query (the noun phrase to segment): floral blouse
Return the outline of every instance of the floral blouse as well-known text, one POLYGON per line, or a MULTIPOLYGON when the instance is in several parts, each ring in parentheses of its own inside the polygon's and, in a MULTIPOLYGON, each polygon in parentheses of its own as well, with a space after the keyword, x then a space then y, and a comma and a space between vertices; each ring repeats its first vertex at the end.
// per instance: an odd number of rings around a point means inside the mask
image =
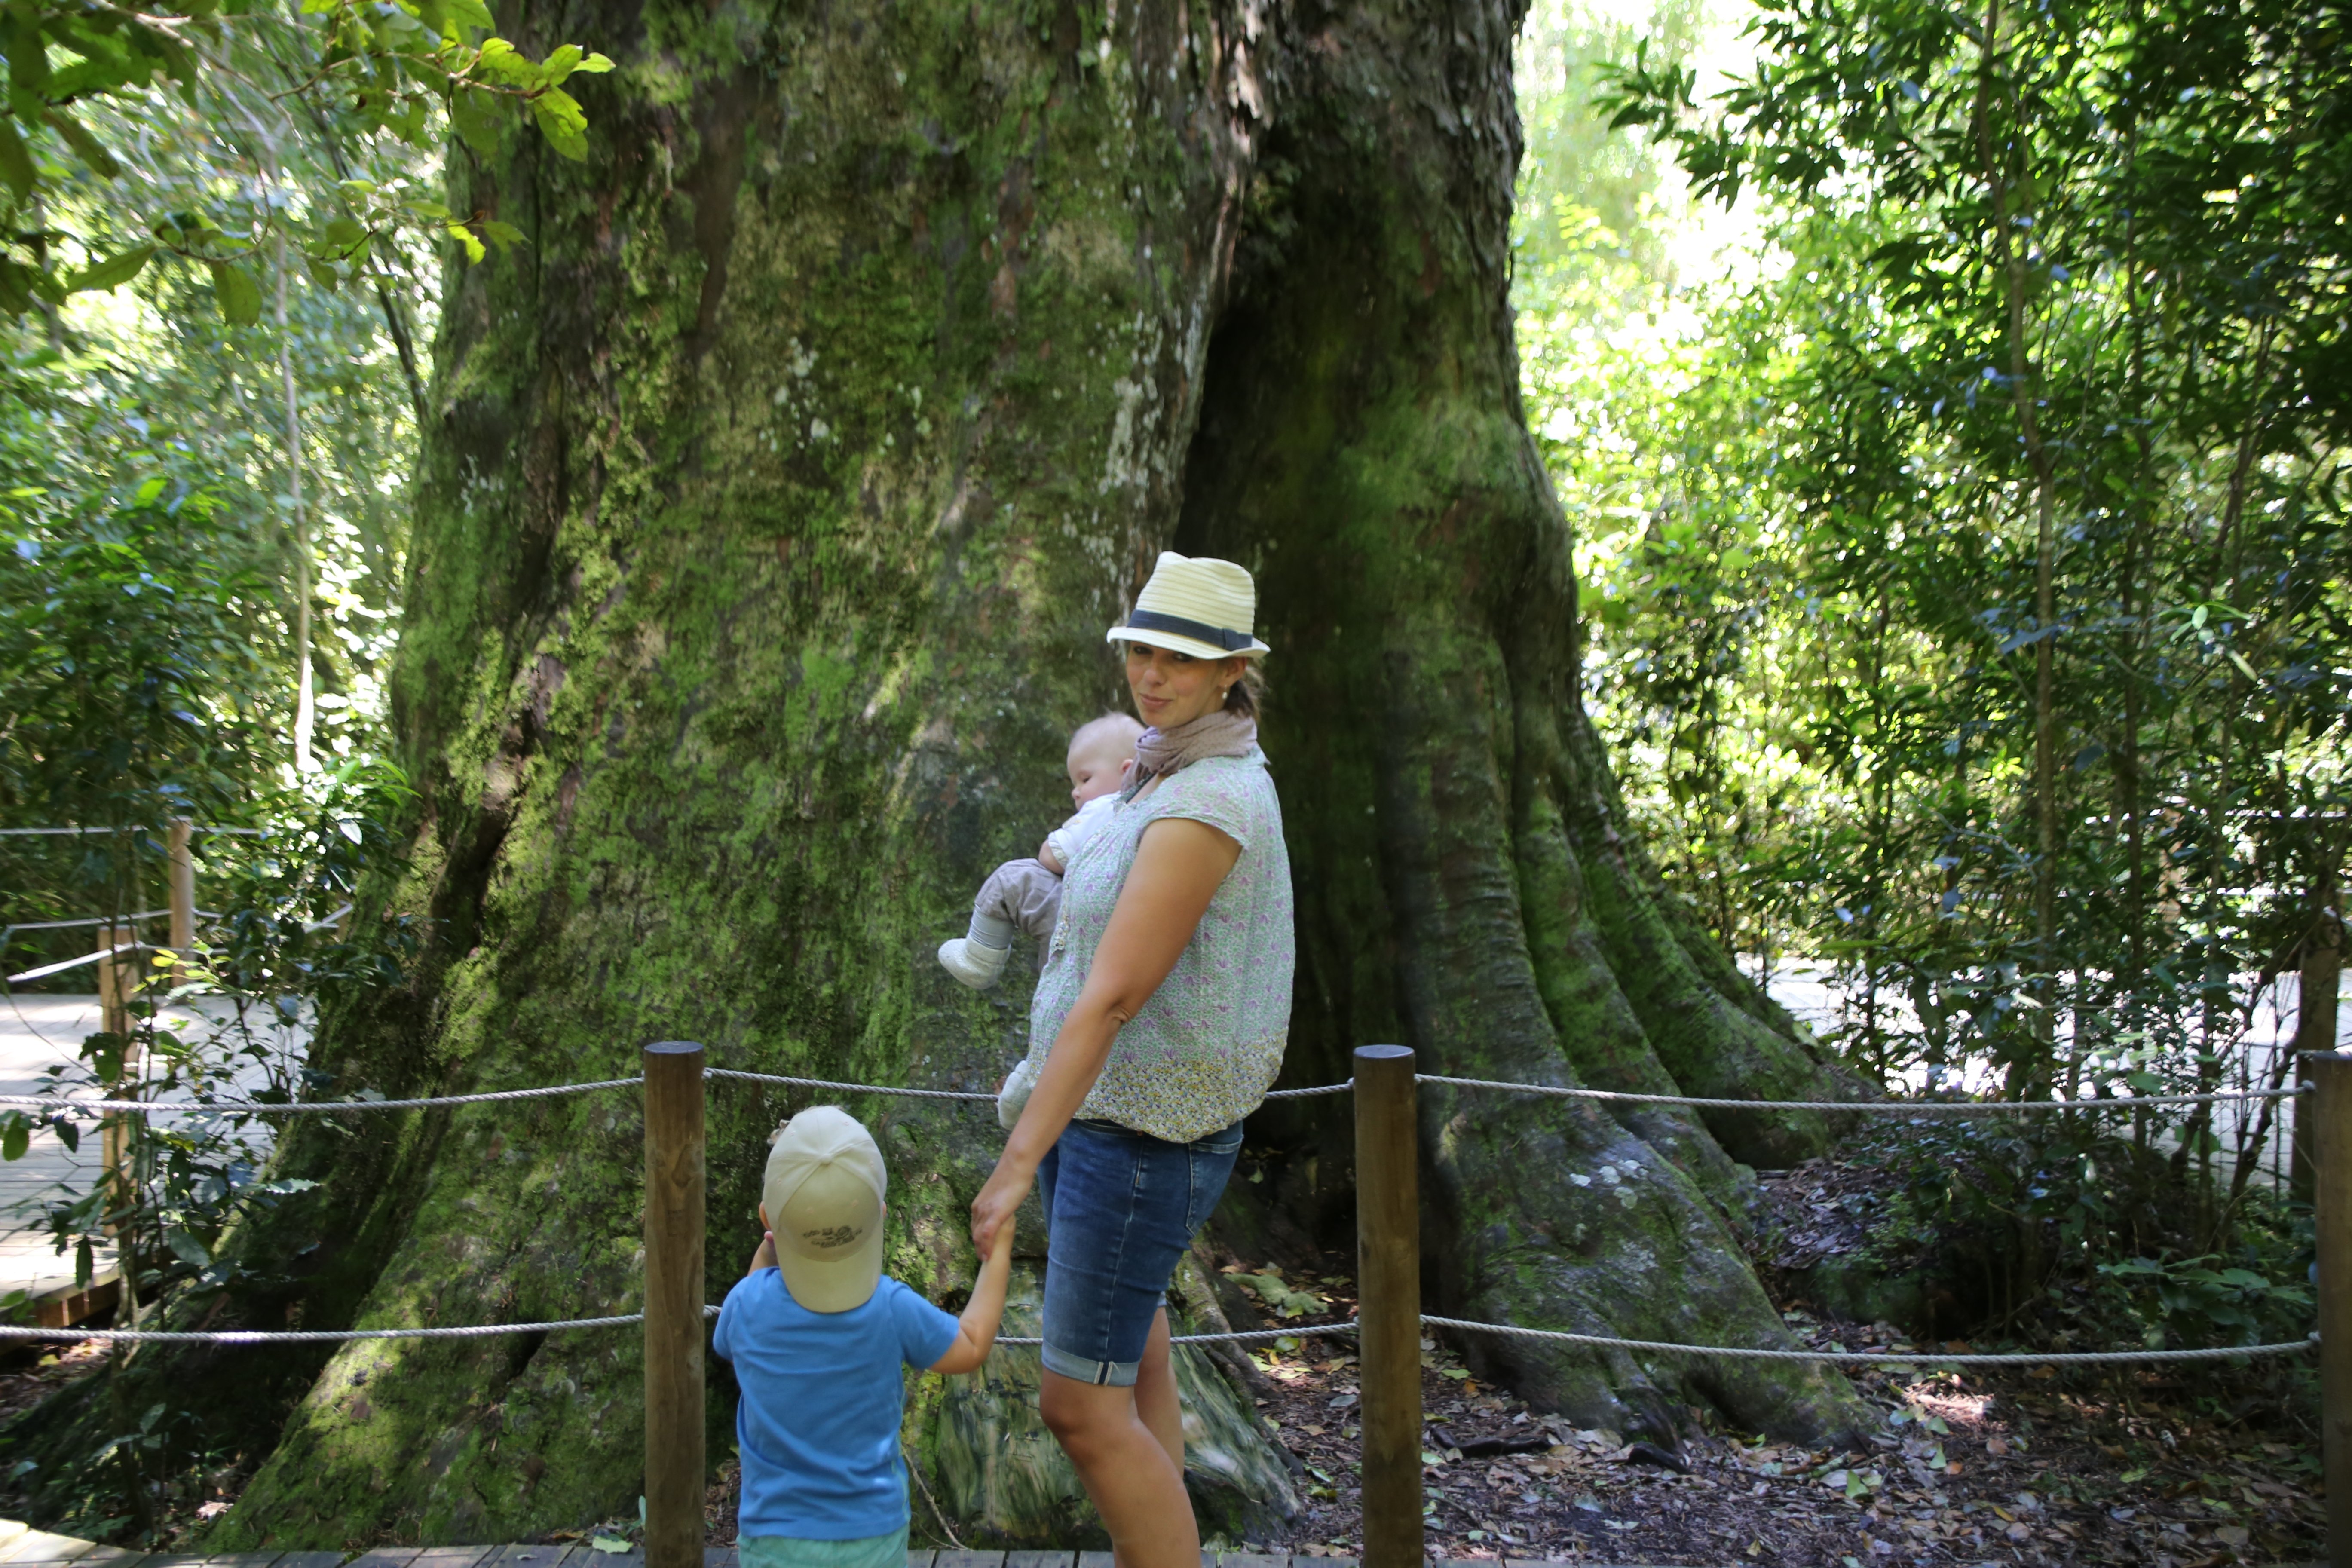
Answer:
POLYGON ((1077 1115, 1109 1121, 1167 1142, 1190 1142, 1238 1121, 1256 1109, 1280 1071, 1286 1044, 1296 960, 1292 885, 1277 795, 1262 752, 1254 747, 1247 756, 1208 758, 1165 776, 1148 796, 1120 802, 1110 822, 1083 847, 1066 870, 1055 929, 1033 1002, 1030 1059, 1040 1069, 1084 984, 1147 826, 1162 818, 1188 818, 1215 826, 1241 845, 1241 851, 1170 975, 1116 1037, 1102 1072, 1077 1115))

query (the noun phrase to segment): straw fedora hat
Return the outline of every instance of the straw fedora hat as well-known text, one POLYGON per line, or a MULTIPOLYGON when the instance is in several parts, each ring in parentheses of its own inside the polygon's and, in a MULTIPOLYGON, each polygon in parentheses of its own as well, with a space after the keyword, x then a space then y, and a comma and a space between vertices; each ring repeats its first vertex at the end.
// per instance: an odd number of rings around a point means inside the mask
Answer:
POLYGON ((1106 641, 1140 643, 1210 659, 1261 657, 1271 650, 1253 635, 1255 596, 1254 581, 1246 569, 1231 562, 1207 558, 1189 558, 1172 552, 1162 552, 1127 622, 1108 628, 1106 641))

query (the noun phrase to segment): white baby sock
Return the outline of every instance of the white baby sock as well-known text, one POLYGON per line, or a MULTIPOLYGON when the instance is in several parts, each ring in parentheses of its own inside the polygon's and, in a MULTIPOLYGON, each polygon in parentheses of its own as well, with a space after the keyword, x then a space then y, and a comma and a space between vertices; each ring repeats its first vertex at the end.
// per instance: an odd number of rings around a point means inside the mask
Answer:
POLYGON ((1008 1131, 1014 1128, 1037 1082, 1039 1069, 1025 1057, 1013 1070, 1000 1091, 997 1101, 997 1110, 1000 1125, 1008 1131))
POLYGON ((1006 963, 1014 930, 1012 922, 998 916, 974 913, 966 937, 947 940, 938 950, 938 961, 959 982, 975 990, 987 990, 996 984, 1006 963))

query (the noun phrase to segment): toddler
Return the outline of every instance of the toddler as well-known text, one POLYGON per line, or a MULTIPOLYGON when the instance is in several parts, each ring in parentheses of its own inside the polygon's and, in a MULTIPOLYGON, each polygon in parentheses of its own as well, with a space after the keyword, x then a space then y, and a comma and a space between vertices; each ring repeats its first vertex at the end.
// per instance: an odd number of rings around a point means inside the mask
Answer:
POLYGON ((1012 1226, 1003 1227, 959 1320, 881 1272, 887 1171, 868 1130, 836 1107, 804 1110, 779 1130, 765 1167, 761 1215, 768 1233, 724 1305, 712 1341, 715 1352, 732 1363, 741 1393, 736 1423, 741 1470, 738 1542, 742 1568, 907 1568, 909 1509, 900 1444, 905 1391, 902 1364, 949 1374, 976 1371, 991 1352, 1005 1302, 1012 1226))
POLYGON ((944 942, 938 952, 939 961, 956 979, 976 990, 994 986, 1006 963, 1015 930, 1041 939, 1050 935, 1057 915, 1062 879, 1080 849, 1104 827, 1135 767, 1135 746, 1144 726, 1125 714, 1108 713, 1078 728, 1069 742, 1065 763, 1076 812, 1045 840, 1035 858, 1009 861, 997 868, 977 894, 967 935, 944 942))

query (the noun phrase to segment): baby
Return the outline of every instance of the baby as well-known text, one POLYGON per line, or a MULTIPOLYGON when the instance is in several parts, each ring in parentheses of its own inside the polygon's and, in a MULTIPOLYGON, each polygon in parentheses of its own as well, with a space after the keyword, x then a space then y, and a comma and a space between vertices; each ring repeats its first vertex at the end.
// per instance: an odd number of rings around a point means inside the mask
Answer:
POLYGON ((1003 863, 986 880, 976 898, 967 935, 944 942, 938 952, 939 962, 959 981, 977 990, 995 985, 1006 963, 1015 930, 1044 940, 1055 925, 1063 877, 1082 848, 1107 825, 1118 795, 1135 768, 1135 745, 1144 727, 1132 717, 1110 712, 1080 727, 1070 739, 1065 763, 1077 811, 1045 840, 1036 857, 1003 863))

